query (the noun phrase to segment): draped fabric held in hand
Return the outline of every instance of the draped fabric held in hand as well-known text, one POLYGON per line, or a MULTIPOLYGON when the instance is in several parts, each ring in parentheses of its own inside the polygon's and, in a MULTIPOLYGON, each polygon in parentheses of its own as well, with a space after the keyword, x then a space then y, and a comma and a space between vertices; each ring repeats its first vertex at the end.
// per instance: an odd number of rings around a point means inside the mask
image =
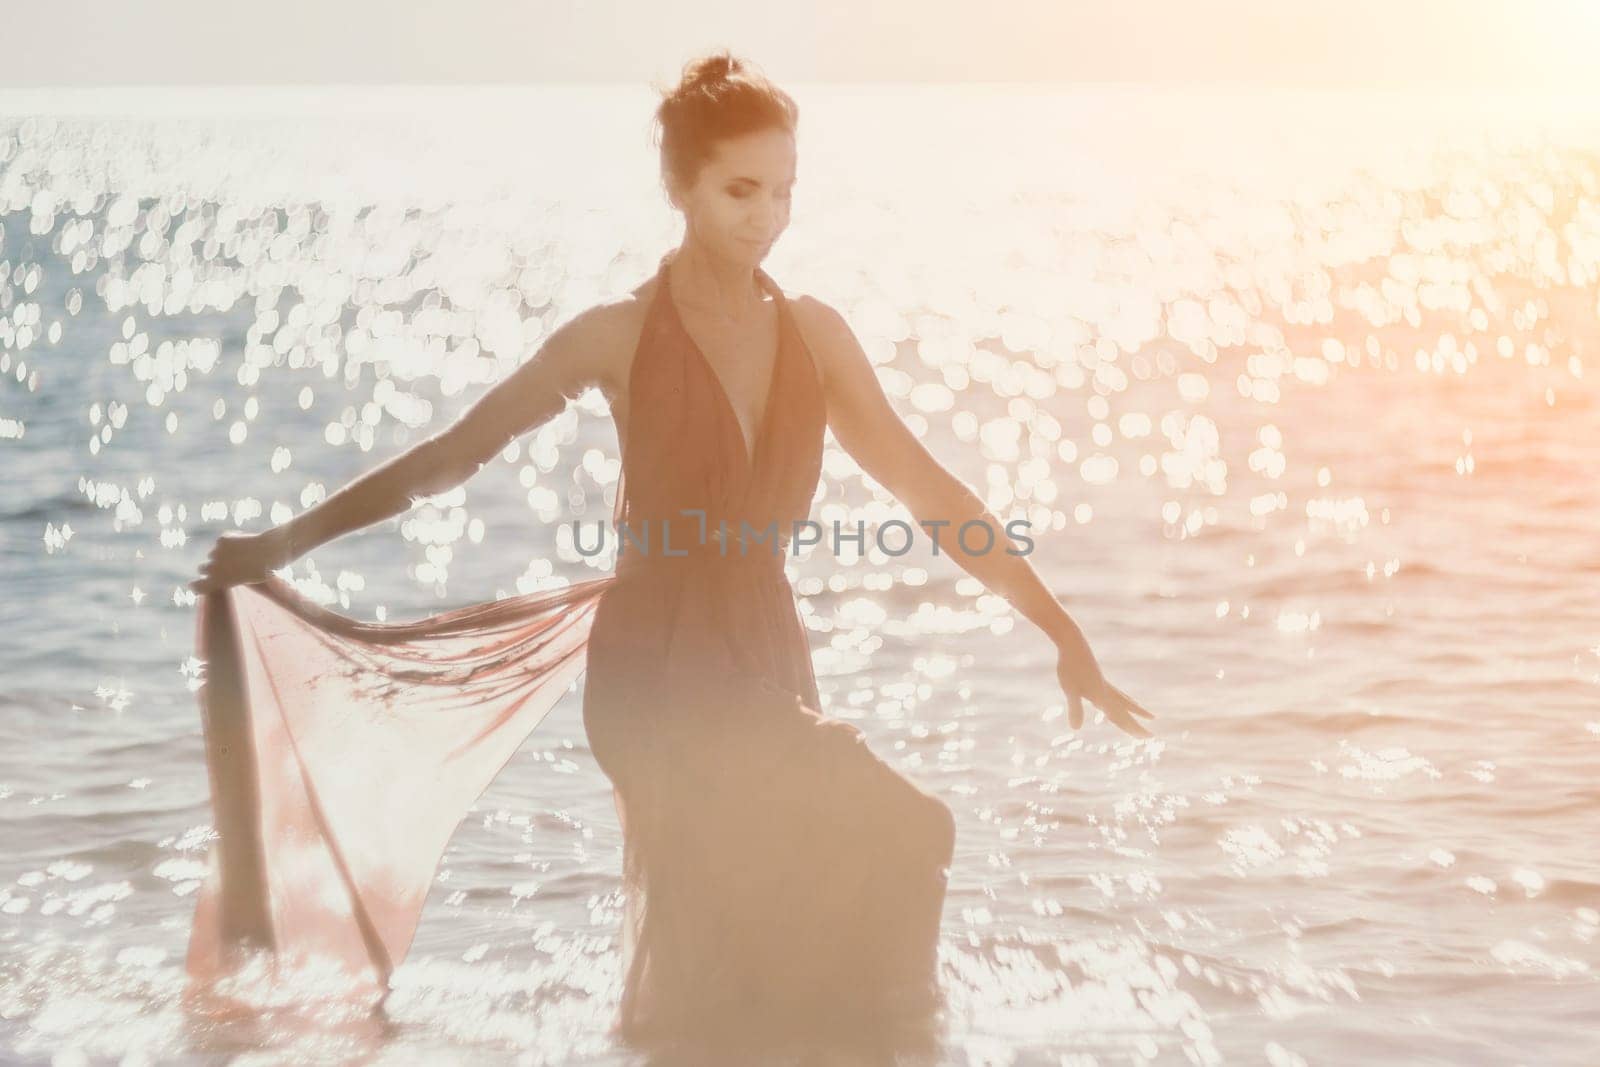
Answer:
POLYGON ((598 597, 616 580, 609 577, 524 597, 468 607, 415 623, 365 624, 320 608, 279 578, 206 595, 197 625, 208 673, 202 694, 219 841, 207 882, 200 895, 189 956, 190 973, 213 976, 225 970, 224 946, 249 937, 285 956, 324 956, 381 985, 410 946, 425 896, 448 840, 466 811, 584 669, 584 650, 598 597))
POLYGON ((613 523, 657 538, 645 548, 625 547, 613 575, 402 623, 360 623, 310 603, 279 578, 206 596, 197 638, 208 673, 201 695, 218 838, 196 911, 188 968, 199 981, 229 973, 239 946, 258 946, 274 960, 326 960, 381 989, 407 952, 443 851, 454 828, 527 736, 586 669, 582 714, 591 752, 611 783, 623 835, 622 984, 617 1028, 630 1037, 736 1022, 759 1029, 930 1018, 940 1002, 936 942, 955 830, 949 808, 877 758, 856 726, 822 715, 809 648, 780 543, 692 536, 695 530, 787 530, 807 516, 819 480, 826 416, 822 384, 783 290, 758 269, 778 324, 776 360, 752 447, 717 372, 689 334, 671 295, 667 258, 636 292, 644 317, 630 373, 622 471, 613 523))

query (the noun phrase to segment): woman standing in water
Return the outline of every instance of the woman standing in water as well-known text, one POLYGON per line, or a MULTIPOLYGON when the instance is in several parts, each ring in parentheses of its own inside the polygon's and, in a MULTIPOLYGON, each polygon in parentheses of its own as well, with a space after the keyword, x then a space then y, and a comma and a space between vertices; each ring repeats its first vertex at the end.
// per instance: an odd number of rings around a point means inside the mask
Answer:
MULTIPOLYGON (((663 184, 685 223, 684 240, 630 296, 580 313, 448 427, 277 529, 220 538, 194 587, 205 592, 198 632, 209 675, 202 696, 219 840, 197 911, 188 968, 199 979, 228 970, 240 947, 268 948, 275 957, 330 956, 382 986, 407 950, 444 846, 461 817, 543 715, 586 667, 583 720, 594 756, 611 782, 624 833, 624 974, 619 1029, 629 1039, 737 1028, 762 1037, 932 1020, 941 1000, 936 968, 939 925, 955 834, 951 809, 878 759, 855 726, 823 716, 805 634, 779 552, 702 531, 789 530, 806 518, 819 477, 825 429, 924 524, 1000 523, 900 422, 844 317, 818 299, 786 295, 759 265, 789 223, 798 110, 790 97, 726 52, 693 62, 659 107, 663 184), (623 459, 614 523, 636 530, 671 527, 671 544, 622 551, 615 575, 406 623, 364 624, 310 604, 270 572, 324 542, 407 510, 413 499, 452 488, 591 386, 609 397, 623 459)), ((951 536, 940 547, 1042 629, 1059 650, 1058 675, 1077 728, 1087 699, 1123 730, 1143 736, 1143 708, 1105 678, 1080 630, 1024 557, 999 549, 973 552, 951 536)))

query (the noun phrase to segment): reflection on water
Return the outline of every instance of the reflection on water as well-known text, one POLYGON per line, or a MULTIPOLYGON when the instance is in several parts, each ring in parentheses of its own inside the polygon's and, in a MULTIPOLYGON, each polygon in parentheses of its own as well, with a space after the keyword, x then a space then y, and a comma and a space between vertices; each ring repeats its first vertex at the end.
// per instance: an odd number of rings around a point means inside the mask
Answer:
MULTIPOLYGON (((1297 94, 1193 98, 1143 91, 969 91, 803 92, 795 223, 766 266, 780 282, 845 310, 901 414, 998 514, 1032 521, 1039 565, 1082 621, 1110 675, 1160 714, 1156 741, 1068 729, 1048 645, 920 540, 908 556, 812 554, 792 563, 829 713, 858 720, 878 751, 952 803, 961 825, 941 955, 951 1004, 944 1058, 953 1063, 1330 1062, 1349 1057, 1584 1063, 1580 1021, 1597 994, 1600 864, 1595 859, 1600 660, 1592 475, 1600 450, 1594 343, 1600 258, 1600 145, 1591 120, 1544 105, 1297 94)), ((639 93, 577 89, 454 94, 359 117, 317 105, 288 117, 241 95, 234 115, 0 118, 0 548, 7 605, 0 777, 0 1042, 22 1057, 167 1063, 260 1046, 259 1055, 612 1062, 620 834, 571 697, 517 757, 455 837, 383 1030, 285 1013, 204 1033, 184 1025, 180 967, 210 821, 196 708, 190 578, 218 531, 281 521, 449 419, 578 309, 633 287, 678 237, 654 181, 639 93)), ((609 516, 619 467, 603 401, 590 394, 460 488, 293 566, 301 590, 361 618, 407 617, 588 575, 568 520, 609 516)), ((813 518, 826 525, 913 518, 832 447, 813 518)))

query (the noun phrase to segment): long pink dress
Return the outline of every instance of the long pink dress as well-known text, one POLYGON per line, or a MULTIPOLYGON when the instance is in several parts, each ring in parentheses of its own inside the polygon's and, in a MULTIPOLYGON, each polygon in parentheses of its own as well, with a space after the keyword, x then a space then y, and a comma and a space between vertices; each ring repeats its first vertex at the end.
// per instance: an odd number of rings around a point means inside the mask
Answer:
POLYGON ((511 755, 586 668, 583 717, 592 753, 612 784, 623 831, 623 977, 617 1031, 627 1039, 734 1028, 763 1034, 930 1019, 942 1001, 936 974, 936 943, 955 831, 950 809, 877 758, 854 725, 823 717, 805 633, 785 571, 782 541, 808 512, 820 474, 825 415, 822 388, 783 292, 762 270, 757 276, 778 304, 779 356, 752 456, 725 389, 677 315, 664 258, 648 291, 649 306, 631 372, 626 445, 614 524, 634 532, 611 576, 401 623, 361 623, 310 603, 278 578, 205 596, 196 632, 208 675, 201 692, 217 837, 195 915, 187 969, 200 982, 227 974, 244 957, 235 946, 266 948, 275 963, 323 960, 382 989, 407 951, 449 835, 511 755), (772 524, 781 541, 751 537, 772 524))

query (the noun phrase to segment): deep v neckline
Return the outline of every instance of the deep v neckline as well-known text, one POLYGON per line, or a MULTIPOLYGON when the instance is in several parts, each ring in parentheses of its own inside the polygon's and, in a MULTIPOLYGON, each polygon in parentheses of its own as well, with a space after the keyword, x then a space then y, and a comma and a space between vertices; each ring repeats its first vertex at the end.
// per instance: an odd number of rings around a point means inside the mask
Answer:
POLYGON ((703 368, 711 379, 724 411, 732 422, 739 440, 746 469, 754 469, 762 451, 762 446, 771 422, 786 345, 783 298, 782 293, 763 269, 756 268, 755 275, 762 287, 773 296, 778 322, 777 346, 759 417, 761 422, 754 430, 753 439, 747 436, 731 397, 716 369, 687 328, 672 296, 668 268, 669 258, 664 258, 661 267, 661 293, 676 326, 698 358, 703 368))

